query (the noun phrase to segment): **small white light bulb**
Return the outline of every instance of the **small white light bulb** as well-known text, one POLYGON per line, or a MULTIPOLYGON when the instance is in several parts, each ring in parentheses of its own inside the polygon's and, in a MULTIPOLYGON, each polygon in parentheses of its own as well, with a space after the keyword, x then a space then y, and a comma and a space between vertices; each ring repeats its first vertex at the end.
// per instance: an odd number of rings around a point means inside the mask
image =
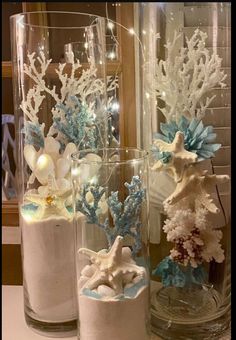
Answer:
POLYGON ((107 26, 111 31, 114 27, 114 25, 110 20, 107 25, 107 26))
POLYGON ((133 35, 135 34, 135 32, 133 28, 130 28, 129 31, 130 34, 133 35))
POLYGON ((119 103, 118 102, 114 102, 112 105, 112 110, 114 111, 118 111, 120 106, 119 107, 119 103))

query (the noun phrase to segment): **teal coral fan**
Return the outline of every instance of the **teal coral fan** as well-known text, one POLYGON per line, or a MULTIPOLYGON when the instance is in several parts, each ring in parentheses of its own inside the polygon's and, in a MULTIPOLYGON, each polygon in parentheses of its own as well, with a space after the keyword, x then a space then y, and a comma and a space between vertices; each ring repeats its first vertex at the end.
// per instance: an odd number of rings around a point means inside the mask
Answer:
POLYGON ((192 284, 196 284, 200 285, 205 283, 207 276, 203 266, 201 265, 195 268, 188 264, 185 268, 185 270, 182 269, 179 264, 174 261, 168 256, 163 259, 152 273, 153 275, 161 277, 163 286, 166 287, 170 286, 181 287, 186 287, 192 284))
MULTIPOLYGON (((198 157, 197 161, 201 161, 209 158, 214 157, 214 153, 221 147, 221 144, 211 143, 216 139, 216 135, 213 131, 213 126, 208 126, 204 127, 203 122, 195 118, 190 121, 185 117, 181 115, 179 122, 172 121, 168 123, 161 123, 160 126, 161 132, 164 134, 156 133, 154 136, 155 139, 160 139, 168 143, 172 143, 177 131, 181 131, 184 135, 184 141, 185 149, 191 152, 196 153, 198 157)), ((162 163, 168 163, 171 158, 171 152, 161 152, 153 145, 152 150, 155 158, 162 161, 162 163)))

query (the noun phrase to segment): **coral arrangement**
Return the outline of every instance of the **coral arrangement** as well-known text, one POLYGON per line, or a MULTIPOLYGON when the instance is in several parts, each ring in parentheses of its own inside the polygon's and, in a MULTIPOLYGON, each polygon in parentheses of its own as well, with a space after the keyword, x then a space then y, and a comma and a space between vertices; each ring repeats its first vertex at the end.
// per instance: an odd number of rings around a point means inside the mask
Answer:
POLYGON ((56 213, 67 217, 71 215, 67 209, 68 203, 71 199, 70 162, 71 153, 88 148, 92 149, 107 146, 107 140, 111 144, 116 142, 112 135, 111 123, 109 115, 109 104, 112 100, 111 95, 105 104, 106 92, 110 93, 117 85, 116 79, 109 79, 107 89, 105 83, 98 77, 94 61, 89 58, 89 66, 85 71, 78 60, 71 59, 70 72, 65 71, 66 64, 59 64, 55 70, 60 86, 46 84, 46 75, 51 63, 51 59, 47 59, 42 51, 38 57, 35 53, 28 54, 29 64, 24 64, 24 72, 32 82, 32 86, 20 106, 24 114, 24 126, 22 131, 25 136, 24 156, 30 171, 25 198, 27 203, 33 204, 39 207, 36 216, 40 219, 56 213), (52 123, 45 132, 45 123, 40 121, 39 112, 49 99, 52 103, 51 113, 52 123), (33 187, 38 189, 30 189, 33 187))
POLYGON ((141 225, 140 216, 141 208, 146 196, 146 191, 142 188, 142 184, 139 176, 133 176, 131 183, 125 183, 124 185, 128 190, 129 194, 126 198, 123 204, 119 201, 118 191, 112 193, 104 203, 104 198, 106 189, 97 185, 84 184, 81 189, 79 198, 76 205, 76 210, 84 214, 87 218, 87 223, 94 224, 103 229, 107 238, 109 246, 113 246, 112 245, 118 236, 124 237, 128 235, 132 237, 134 241, 132 249, 132 254, 137 254, 141 248, 141 225), (107 217, 103 223, 99 222, 99 212, 102 213, 109 211, 113 221, 113 228, 109 224, 109 218, 107 217))
POLYGON ((166 198, 163 204, 167 217, 163 229, 167 236, 167 241, 173 244, 170 254, 159 263, 153 274, 161 277, 164 286, 184 287, 193 283, 200 284, 206 282, 207 278, 204 268, 204 264, 213 260, 219 263, 224 262, 224 252, 220 243, 222 236, 222 232, 214 228, 208 217, 209 213, 218 213, 219 211, 211 195, 216 185, 229 181, 229 176, 223 175, 208 174, 208 171, 200 169, 199 162, 214 157, 214 153, 220 148, 221 144, 213 143, 216 137, 212 126, 204 127, 202 119, 214 97, 209 98, 205 96, 216 85, 224 86, 223 80, 227 77, 221 69, 221 60, 216 53, 211 54, 205 47, 206 34, 197 29, 191 38, 186 40, 186 47, 182 47, 176 55, 175 44, 180 37, 176 33, 172 43, 168 42, 166 46, 168 54, 166 60, 157 61, 156 88, 158 98, 164 101, 165 107, 159 108, 166 118, 166 123, 160 126, 162 134, 158 133, 154 137, 152 149, 155 161, 152 167, 154 171, 166 171, 175 181, 176 187, 173 193, 166 198))

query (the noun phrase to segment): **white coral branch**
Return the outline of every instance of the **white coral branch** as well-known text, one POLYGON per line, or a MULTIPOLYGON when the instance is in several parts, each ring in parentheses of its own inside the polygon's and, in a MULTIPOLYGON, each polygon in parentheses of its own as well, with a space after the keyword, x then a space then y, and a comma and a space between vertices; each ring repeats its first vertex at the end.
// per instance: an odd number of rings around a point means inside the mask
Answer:
POLYGON ((31 122, 38 123, 38 117, 37 115, 41 104, 45 96, 41 94, 41 91, 38 86, 34 86, 33 88, 28 91, 25 102, 24 100, 23 100, 20 106, 20 107, 25 115, 31 122))
POLYGON ((215 96, 204 99, 204 96, 217 85, 224 87, 224 81, 227 75, 221 69, 221 64, 222 60, 215 52, 211 55, 205 46, 205 42, 207 38, 207 34, 197 29, 196 29, 193 35, 190 39, 186 38, 186 48, 182 47, 176 55, 176 45, 181 35, 175 34, 172 42, 168 41, 165 46, 167 50, 167 56, 166 60, 157 60, 155 80, 156 87, 155 88, 157 97, 166 103, 164 108, 159 105, 158 108, 163 114, 167 121, 174 120, 178 120, 183 114, 200 119, 205 115, 207 109, 215 96))

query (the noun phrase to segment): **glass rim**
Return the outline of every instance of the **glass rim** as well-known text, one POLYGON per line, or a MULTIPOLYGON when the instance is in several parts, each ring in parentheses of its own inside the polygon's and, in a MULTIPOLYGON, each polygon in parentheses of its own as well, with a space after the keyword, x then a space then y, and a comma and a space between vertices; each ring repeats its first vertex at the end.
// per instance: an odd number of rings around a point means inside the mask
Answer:
MULTIPOLYGON (((85 17, 89 17, 93 18, 93 20, 97 19, 101 20, 101 19, 105 20, 105 18, 101 16, 88 13, 79 12, 61 11, 48 11, 44 10, 46 11, 37 11, 23 12, 15 14, 10 16, 10 20, 13 21, 13 20, 17 20, 17 17, 29 15, 27 14, 67 14, 80 15, 85 17)), ((41 28, 52 29, 84 29, 88 27, 94 27, 98 24, 92 22, 92 23, 87 25, 79 26, 56 26, 42 25, 38 25, 26 23, 20 23, 24 26, 41 28)))
POLYGON ((83 164, 100 164, 102 163, 106 165, 111 164, 124 164, 142 161, 144 161, 148 158, 149 154, 149 152, 143 149, 134 147, 118 147, 114 148, 106 148, 86 149, 75 152, 71 154, 71 160, 83 164), (93 153, 97 151, 102 151, 100 152, 110 151, 114 151, 112 152, 119 151, 135 151, 140 153, 142 155, 140 155, 136 158, 129 159, 125 160, 121 160, 97 161, 93 160, 87 161, 83 159, 79 159, 79 156, 82 152, 93 153))

